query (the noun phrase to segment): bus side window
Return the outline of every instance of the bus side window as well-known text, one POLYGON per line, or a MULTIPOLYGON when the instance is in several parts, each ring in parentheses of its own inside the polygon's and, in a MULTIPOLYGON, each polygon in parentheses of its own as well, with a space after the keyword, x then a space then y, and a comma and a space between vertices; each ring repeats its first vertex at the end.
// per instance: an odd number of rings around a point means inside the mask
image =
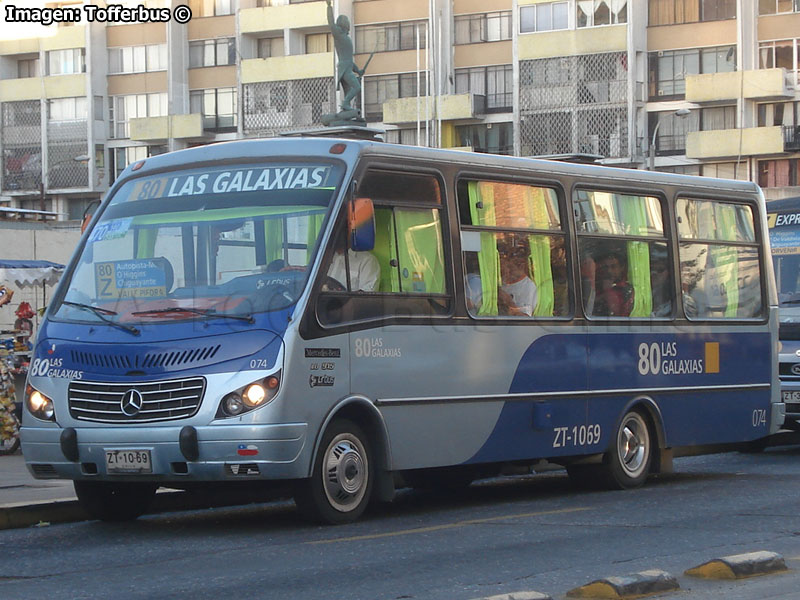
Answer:
POLYGON ((684 309, 688 318, 754 318, 762 316, 763 309, 759 260, 759 247, 755 239, 753 213, 750 206, 719 201, 679 198, 676 204, 680 241, 681 285, 684 292, 684 309))
POLYGON ((581 263, 581 290, 585 315, 592 317, 643 318, 671 316, 674 300, 669 271, 663 272, 651 264, 655 257, 667 257, 661 200, 656 197, 595 190, 578 189, 573 199, 577 219, 578 241, 581 263))
POLYGON ((328 265, 323 266, 325 277, 317 315, 324 324, 335 324, 352 320, 376 319, 385 316, 406 316, 448 313, 450 304, 448 297, 440 184, 434 176, 373 170, 366 173, 358 190, 358 195, 372 199, 375 219, 375 243, 372 251, 356 252, 345 248, 344 228, 339 225, 335 249, 328 265), (328 300, 327 291, 336 294, 338 301, 328 300))
POLYGON ((464 253, 466 303, 469 314, 479 317, 499 316, 532 318, 566 316, 569 310, 565 244, 555 190, 531 185, 493 181, 461 180, 457 186, 460 211, 462 249, 464 253))

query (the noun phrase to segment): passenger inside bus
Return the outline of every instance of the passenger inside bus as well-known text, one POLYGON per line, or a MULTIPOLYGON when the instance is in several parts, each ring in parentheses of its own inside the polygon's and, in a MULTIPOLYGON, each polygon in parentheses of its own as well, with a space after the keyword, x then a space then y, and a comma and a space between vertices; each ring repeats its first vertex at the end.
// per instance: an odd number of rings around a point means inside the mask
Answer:
POLYGON ((672 295, 670 285, 669 271, 666 250, 660 246, 655 245, 651 248, 650 263, 650 274, 652 294, 652 311, 651 316, 656 317, 666 317, 671 315, 672 311, 672 295))
POLYGON ((531 316, 537 304, 537 288, 531 276, 532 272, 529 244, 523 236, 512 234, 498 240, 498 252, 500 259, 500 266, 501 284, 498 290, 498 311, 499 315, 522 316, 531 316))
POLYGON ((603 249, 596 258, 596 297, 593 315, 598 316, 629 316, 634 304, 634 289, 627 279, 627 264, 624 251, 608 247, 603 249))

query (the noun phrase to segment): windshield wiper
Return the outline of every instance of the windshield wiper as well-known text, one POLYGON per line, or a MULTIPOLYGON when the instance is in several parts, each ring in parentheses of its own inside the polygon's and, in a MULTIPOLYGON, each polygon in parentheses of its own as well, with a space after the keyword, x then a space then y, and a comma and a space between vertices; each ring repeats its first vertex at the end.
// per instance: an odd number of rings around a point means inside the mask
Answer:
POLYGON ((211 318, 215 317, 219 317, 240 320, 253 324, 255 321, 252 315, 241 315, 219 312, 214 309, 203 309, 183 307, 169 307, 169 308, 140 311, 132 313, 134 315, 161 314, 182 312, 195 314, 211 318))
POLYGON ((85 310, 92 313, 106 323, 124 330, 134 335, 139 335, 140 333, 138 328, 118 322, 108 318, 108 315, 117 315, 118 313, 112 310, 105 309, 82 303, 77 303, 69 301, 62 301, 62 304, 73 307, 85 310))

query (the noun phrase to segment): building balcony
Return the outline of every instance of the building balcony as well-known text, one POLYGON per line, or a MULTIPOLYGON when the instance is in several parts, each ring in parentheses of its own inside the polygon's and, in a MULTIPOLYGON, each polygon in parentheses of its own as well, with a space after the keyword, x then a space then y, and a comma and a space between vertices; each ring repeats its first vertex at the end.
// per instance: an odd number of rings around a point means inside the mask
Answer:
POLYGON ((686 85, 686 92, 685 97, 688 102, 701 103, 729 103, 740 98, 763 101, 772 100, 785 100, 794 98, 793 80, 784 68, 765 69, 696 75, 687 75, 685 79, 686 85))
POLYGON ((203 116, 199 113, 195 114, 174 115, 161 117, 147 117, 130 119, 130 139, 138 141, 159 141, 171 139, 188 139, 204 137, 203 116))
POLYGON ((468 94, 438 96, 438 116, 436 112, 436 99, 424 97, 410 97, 387 100, 383 105, 383 122, 393 124, 409 123, 424 120, 428 117, 440 119, 446 121, 480 118, 486 110, 487 96, 468 94))
POLYGON ((295 4, 279 4, 272 2, 277 5, 262 7, 243 9, 239 11, 240 33, 248 34, 288 29, 293 29, 323 26, 327 27, 327 10, 325 2, 310 2, 295 4))
POLYGON ((243 84, 259 82, 299 80, 324 77, 333 78, 333 53, 317 53, 311 54, 272 57, 268 58, 245 59, 241 61, 241 80, 243 84))
POLYGON ((686 158, 701 159, 714 159, 779 154, 785 152, 784 128, 780 126, 768 127, 689 132, 686 142, 686 158))
POLYGON ((25 100, 34 100, 42 98, 65 98, 86 96, 86 74, 81 73, 43 77, 37 77, 3 80, 0 86, 0 102, 9 102, 25 100))

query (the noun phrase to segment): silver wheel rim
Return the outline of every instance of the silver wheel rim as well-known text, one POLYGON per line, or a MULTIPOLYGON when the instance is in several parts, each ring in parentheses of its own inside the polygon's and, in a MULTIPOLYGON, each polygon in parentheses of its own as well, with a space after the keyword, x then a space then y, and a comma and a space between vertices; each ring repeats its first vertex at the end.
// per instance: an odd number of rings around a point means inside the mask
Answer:
POLYGON ((328 502, 336 510, 342 512, 349 512, 359 506, 366 492, 368 481, 368 459, 363 445, 357 437, 349 433, 342 433, 333 438, 325 451, 323 469, 323 485, 328 502))
POLYGON ((637 413, 629 413, 625 417, 618 433, 617 450, 621 465, 626 474, 632 478, 637 478, 643 473, 646 467, 650 452, 650 441, 648 428, 643 418, 637 413))

